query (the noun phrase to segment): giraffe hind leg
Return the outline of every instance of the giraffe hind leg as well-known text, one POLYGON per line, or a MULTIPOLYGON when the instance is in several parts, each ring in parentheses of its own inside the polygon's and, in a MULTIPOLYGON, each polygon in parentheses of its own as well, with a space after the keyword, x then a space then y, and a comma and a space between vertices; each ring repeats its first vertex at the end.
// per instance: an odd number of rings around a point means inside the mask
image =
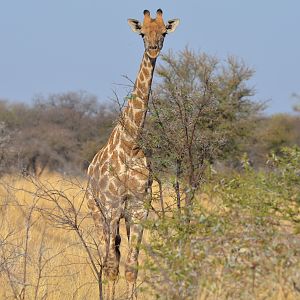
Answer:
POLYGON ((91 212, 92 217, 96 228, 97 239, 98 243, 99 255, 100 262, 103 268, 105 281, 103 287, 104 296, 106 300, 113 300, 115 293, 115 287, 118 276, 118 267, 115 261, 120 259, 120 254, 117 250, 120 245, 120 237, 112 238, 112 235, 107 234, 112 231, 108 226, 106 218, 104 213, 105 209, 100 206, 99 200, 90 195, 88 201, 88 206, 91 212), (110 246, 113 240, 117 244, 113 247, 110 246))
POLYGON ((119 278, 119 266, 121 253, 120 252, 121 237, 119 233, 119 227, 120 217, 121 216, 117 215, 114 222, 110 223, 110 231, 109 229, 110 235, 106 239, 106 245, 108 250, 104 268, 104 275, 108 282, 106 292, 106 299, 115 299, 115 292, 116 284, 119 278))

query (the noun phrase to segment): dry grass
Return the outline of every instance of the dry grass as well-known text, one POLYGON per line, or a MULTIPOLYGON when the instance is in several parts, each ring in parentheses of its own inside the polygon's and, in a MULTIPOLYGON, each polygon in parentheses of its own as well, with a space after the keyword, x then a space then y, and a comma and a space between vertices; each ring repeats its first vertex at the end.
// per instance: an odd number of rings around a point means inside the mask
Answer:
MULTIPOLYGON (((97 282, 88 259, 87 254, 74 231, 56 227, 40 211, 51 209, 53 204, 42 196, 41 189, 63 191, 76 207, 80 206, 84 198, 86 181, 73 179, 69 180, 56 174, 45 174, 37 184, 23 177, 7 176, 1 179, 0 184, 0 299, 99 299, 97 282)), ((249 237, 259 237, 248 242, 246 234, 251 229, 245 222, 246 213, 239 212, 240 219, 237 214, 233 215, 231 222, 236 225, 236 229, 228 232, 235 235, 235 239, 228 243, 226 241, 230 236, 212 238, 204 247, 210 247, 211 251, 207 257, 202 258, 199 264, 203 270, 199 273, 207 275, 199 278, 199 293, 197 299, 240 299, 235 297, 237 289, 249 288, 249 298, 254 299, 271 299, 284 300, 300 299, 300 287, 296 279, 294 288, 290 276, 299 273, 292 265, 286 266, 287 263, 298 265, 298 250, 291 248, 299 244, 293 237, 289 224, 278 224, 283 228, 276 240, 271 237, 266 238, 265 232, 251 232, 249 237), (267 252, 258 252, 267 248, 261 243, 273 243, 278 255, 278 262, 273 263, 267 252), (254 259, 258 259, 261 266, 255 270, 256 274, 255 284, 252 280, 252 264, 254 259), (234 269, 227 266, 228 261, 234 262, 234 269), (294 254, 288 258, 287 250, 294 254), (225 240, 221 247, 219 242, 213 242, 225 240), (259 234, 263 234, 261 240, 259 234)), ((230 216, 234 211, 225 206, 219 195, 215 194, 213 198, 203 193, 197 197, 201 204, 202 210, 208 214, 217 215, 221 218, 230 216)), ((127 254, 128 246, 124 223, 120 223, 122 239, 121 249, 122 257, 116 299, 124 299, 126 284, 124 277, 124 260, 127 254)), ((89 215, 85 202, 80 211, 82 230, 88 234, 94 231, 93 222, 89 215)), ((141 270, 139 277, 141 287, 148 287, 144 282, 147 273, 141 270)), ((165 207, 167 211, 174 203, 172 197, 165 197, 165 207)), ((140 291, 138 299, 152 299, 149 293, 140 291)), ((159 210, 159 201, 153 204, 155 209, 159 210)), ((148 242, 149 236, 145 231, 144 240, 148 242)), ((160 294, 160 299, 169 299, 166 295, 160 294)), ((141 263, 145 254, 141 253, 141 263)))
MULTIPOLYGON (((25 285, 25 299, 99 299, 97 281, 89 264, 87 254, 74 231, 56 227, 46 218, 41 213, 41 208, 49 210, 52 204, 39 197, 38 189, 42 187, 48 190, 62 190, 77 206, 81 204, 85 194, 84 190, 86 182, 73 179, 70 181, 55 174, 45 174, 40 180, 38 186, 26 178, 11 176, 2 178, 0 188, 0 223, 0 299, 10 299, 17 298, 22 299, 24 291, 21 291, 25 285), (24 271, 26 263, 26 282, 24 283, 24 271), (31 220, 27 219, 33 206, 31 220), (7 270, 1 266, 5 259, 7 270), (28 223, 30 223, 29 233, 27 234, 28 223), (28 252, 25 256, 26 241, 28 252)), ((128 246, 124 223, 121 223, 121 234, 122 238, 121 251, 122 255, 121 259, 120 276, 117 291, 117 299, 123 299, 126 287, 124 276, 124 260, 126 256, 128 246)), ((88 233, 94 230, 92 221, 85 203, 80 210, 82 221, 82 230, 88 233)))

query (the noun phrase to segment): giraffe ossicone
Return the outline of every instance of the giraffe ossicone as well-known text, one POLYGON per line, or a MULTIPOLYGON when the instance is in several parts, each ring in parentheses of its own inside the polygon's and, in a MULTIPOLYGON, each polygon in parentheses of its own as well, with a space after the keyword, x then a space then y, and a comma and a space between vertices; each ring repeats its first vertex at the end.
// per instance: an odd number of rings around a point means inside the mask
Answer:
POLYGON ((120 251, 121 238, 119 232, 119 223, 121 218, 125 218, 128 230, 129 242, 129 250, 125 265, 125 277, 128 283, 128 297, 132 299, 137 277, 137 273, 139 249, 143 233, 143 227, 142 222, 147 218, 149 203, 148 191, 152 183, 150 179, 150 172, 146 157, 139 145, 139 139, 146 117, 152 81, 156 60, 163 46, 165 36, 175 30, 179 23, 179 19, 172 19, 165 24, 163 20, 163 11, 159 8, 156 13, 156 18, 152 18, 148 10, 144 10, 144 19, 142 23, 134 19, 128 19, 128 23, 133 31, 137 33, 143 38, 145 49, 141 64, 131 97, 128 100, 128 104, 122 112, 118 122, 105 145, 95 156, 88 169, 89 182, 88 193, 88 205, 90 209, 96 226, 99 230, 99 238, 102 244, 101 251, 104 270, 109 283, 106 299, 113 298, 117 278, 119 273, 120 251))

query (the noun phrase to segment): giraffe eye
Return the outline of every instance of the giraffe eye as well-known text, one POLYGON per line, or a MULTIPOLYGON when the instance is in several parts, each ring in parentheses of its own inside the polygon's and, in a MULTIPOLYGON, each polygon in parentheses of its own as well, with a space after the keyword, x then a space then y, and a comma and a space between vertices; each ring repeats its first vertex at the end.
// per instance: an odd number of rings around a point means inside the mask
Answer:
POLYGON ((164 38, 167 34, 167 31, 163 33, 162 34, 164 38))
POLYGON ((145 35, 144 33, 140 33, 140 35, 143 39, 145 35))

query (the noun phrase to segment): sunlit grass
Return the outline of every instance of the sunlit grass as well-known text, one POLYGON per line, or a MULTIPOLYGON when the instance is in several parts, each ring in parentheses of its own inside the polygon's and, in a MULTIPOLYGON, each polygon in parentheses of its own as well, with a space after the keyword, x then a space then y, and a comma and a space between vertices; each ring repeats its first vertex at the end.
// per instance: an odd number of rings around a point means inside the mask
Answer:
MULTIPOLYGON (((26 286, 24 299, 99 299, 97 282, 90 265, 87 254, 74 231, 58 227, 42 212, 51 210, 53 204, 44 192, 61 191, 77 207, 81 205, 80 213, 82 229, 87 233, 95 231, 94 226, 84 199, 87 182, 83 179, 70 178, 48 173, 37 181, 19 176, 6 176, 1 178, 0 187, 0 299, 22 298, 22 287, 26 286), (26 250, 26 240, 28 252, 26 260, 24 254, 26 250), (24 276, 24 267, 26 263, 26 276, 24 276), (28 233, 28 224, 32 225, 28 233)), ((235 294, 234 290, 251 286, 246 293, 255 299, 296 299, 299 294, 297 277, 293 289, 290 268, 296 275, 293 265, 285 266, 287 262, 297 265, 297 249, 292 247, 295 228, 288 219, 283 219, 272 228, 264 228, 252 222, 258 217, 270 217, 264 211, 264 205, 269 205, 268 201, 263 202, 259 200, 262 195, 257 190, 257 197, 253 195, 250 183, 245 182, 245 188, 240 188, 232 181, 223 187, 216 188, 208 183, 195 198, 195 214, 210 216, 210 230, 217 227, 219 220, 228 222, 225 232, 228 236, 213 235, 213 230, 205 235, 206 244, 213 250, 207 257, 201 257, 201 268, 209 267, 209 273, 199 278, 199 291, 197 299, 226 299, 225 295, 235 294), (257 255, 261 267, 257 267, 253 284, 253 268, 250 264, 257 255), (233 259, 237 259, 231 270, 227 263, 233 259), (268 257, 268 251, 273 254, 278 252, 278 256, 268 257), (246 197, 248 190, 252 193, 251 199, 246 197), (229 241, 221 247, 218 241, 229 241), (226 257, 219 256, 222 251, 226 257), (230 252, 235 248, 239 252, 230 252), (262 231, 255 232, 256 228, 262 231)), ((124 277, 124 263, 128 249, 128 245, 124 222, 121 221, 121 254, 120 276, 117 286, 116 299, 124 299, 126 284, 124 277)), ((151 295, 151 289, 144 281, 152 272, 141 268, 139 275, 139 299, 154 299, 151 295)), ((172 210, 176 209, 176 200, 168 188, 164 195, 166 215, 172 217, 172 210)), ((149 219, 157 218, 155 211, 160 211, 159 199, 153 203, 153 208, 149 219)), ((145 231, 144 242, 148 244, 151 240, 149 232, 145 231)), ((141 267, 146 259, 146 254, 142 251, 140 257, 141 267)), ((160 299, 169 299, 164 294, 160 293, 160 299)), ((153 186, 154 193, 158 195, 157 185, 153 186)), ((196 234, 201 241, 201 233, 196 234)), ((299 244, 295 238, 295 247, 299 244)))
MULTIPOLYGON (((27 178, 12 176, 7 176, 1 179, 0 193, 1 205, 1 221, 0 236, 2 241, 7 237, 8 243, 0 249, 2 257, 11 257, 8 266, 14 278, 9 279, 8 275, 4 270, 0 279, 0 300, 16 296, 23 281, 24 265, 24 256, 20 253, 14 253, 24 251, 26 240, 26 223, 31 206, 39 209, 33 211, 30 222, 32 226, 29 233, 28 244, 28 259, 26 263, 27 273, 26 299, 42 298, 53 299, 95 299, 99 298, 96 279, 88 262, 87 255, 74 231, 55 227, 40 213, 41 207, 50 209, 52 204, 48 201, 38 197, 41 185, 46 190, 61 190, 78 205, 82 203, 85 193, 86 182, 83 180, 63 178, 56 174, 45 174, 39 181, 39 186, 27 178), (39 264, 43 264, 43 268, 39 276, 38 271, 39 264), (39 280, 38 294, 35 290, 39 280)), ((117 292, 117 297, 121 299, 125 292, 126 284, 124 277, 124 260, 127 253, 128 245, 124 223, 121 221, 121 231, 122 239, 121 250, 122 254, 117 292)), ((86 216, 82 224, 83 231, 94 230, 92 220, 89 215, 88 209, 84 200, 80 213, 86 216)))

